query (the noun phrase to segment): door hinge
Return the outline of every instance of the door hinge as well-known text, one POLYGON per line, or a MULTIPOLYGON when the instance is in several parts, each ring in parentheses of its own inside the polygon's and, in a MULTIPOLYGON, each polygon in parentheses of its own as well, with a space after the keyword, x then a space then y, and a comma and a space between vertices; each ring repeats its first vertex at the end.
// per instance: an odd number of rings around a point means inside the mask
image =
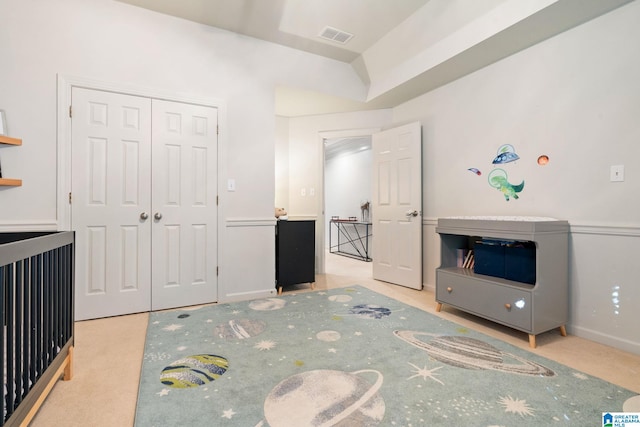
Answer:
POLYGON ((219 135, 219 125, 216 125, 216 134, 219 135))
POLYGON ((220 205, 219 204, 219 196, 216 196, 216 206, 220 205))
POLYGON ((220 275, 219 274, 219 268, 217 265, 216 270, 216 276, 220 275))
POLYGON ((72 118, 72 106, 69 106, 69 117, 72 118))
POLYGON ((71 204, 72 202, 72 194, 73 193, 69 192, 68 197, 68 203, 71 204))

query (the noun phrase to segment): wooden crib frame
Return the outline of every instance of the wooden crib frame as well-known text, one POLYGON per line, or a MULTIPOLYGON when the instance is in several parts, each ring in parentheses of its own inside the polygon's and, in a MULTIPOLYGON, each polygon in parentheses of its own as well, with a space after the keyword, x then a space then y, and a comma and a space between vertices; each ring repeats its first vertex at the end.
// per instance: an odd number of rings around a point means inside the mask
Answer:
POLYGON ((28 425, 59 378, 70 380, 73 375, 72 364, 74 340, 74 232, 27 232, 23 233, 0 233, 0 317, 3 321, 0 337, 4 350, 0 354, 0 366, 2 370, 4 387, 0 391, 2 410, 0 417, 0 426, 28 425))

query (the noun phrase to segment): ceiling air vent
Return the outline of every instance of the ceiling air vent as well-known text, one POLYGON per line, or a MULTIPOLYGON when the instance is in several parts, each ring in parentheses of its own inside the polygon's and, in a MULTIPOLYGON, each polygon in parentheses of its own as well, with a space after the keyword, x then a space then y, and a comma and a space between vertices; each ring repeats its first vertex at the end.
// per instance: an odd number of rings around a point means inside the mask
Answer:
POLYGON ((321 38, 343 44, 346 44, 353 36, 353 34, 348 33, 344 31, 328 26, 326 26, 319 35, 321 38))

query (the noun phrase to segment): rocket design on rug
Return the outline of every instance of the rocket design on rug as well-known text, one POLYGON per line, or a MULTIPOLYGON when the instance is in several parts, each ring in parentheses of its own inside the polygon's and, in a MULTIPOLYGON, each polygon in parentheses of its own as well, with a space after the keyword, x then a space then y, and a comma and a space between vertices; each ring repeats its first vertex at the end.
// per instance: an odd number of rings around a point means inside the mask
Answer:
POLYGON ((492 370, 523 375, 553 377, 556 373, 543 366, 512 354, 506 353, 483 341, 469 337, 457 336, 441 336, 423 332, 403 330, 395 330, 394 335, 406 342, 425 351, 433 358, 441 362, 460 368, 482 370, 492 370), (421 335, 434 337, 427 342, 416 337, 421 335), (521 363, 505 363, 505 356, 521 363))

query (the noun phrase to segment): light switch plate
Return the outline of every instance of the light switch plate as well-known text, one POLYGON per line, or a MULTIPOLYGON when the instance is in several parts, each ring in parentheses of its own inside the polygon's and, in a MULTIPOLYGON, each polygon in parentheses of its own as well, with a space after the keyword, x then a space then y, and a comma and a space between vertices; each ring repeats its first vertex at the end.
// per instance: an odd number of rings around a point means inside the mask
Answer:
POLYGON ((229 192, 232 192, 236 190, 236 184, 235 179, 230 179, 232 178, 228 179, 228 184, 227 188, 229 192))
POLYGON ((624 181, 624 165, 612 165, 610 171, 610 181, 613 182, 620 182, 624 181))

